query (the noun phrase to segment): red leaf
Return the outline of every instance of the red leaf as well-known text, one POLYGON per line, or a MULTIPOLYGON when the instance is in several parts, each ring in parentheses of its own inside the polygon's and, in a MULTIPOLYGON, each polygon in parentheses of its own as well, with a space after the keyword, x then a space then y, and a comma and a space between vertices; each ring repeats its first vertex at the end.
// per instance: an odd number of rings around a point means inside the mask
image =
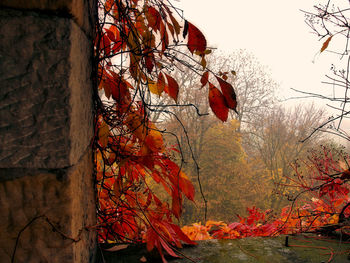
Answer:
POLYGON ((186 175, 182 172, 180 172, 179 175, 180 176, 179 181, 179 185, 181 190, 189 200, 194 201, 195 190, 193 185, 186 175))
POLYGON ((227 107, 225 99, 223 95, 220 91, 220 90, 215 87, 214 85, 209 82, 209 103, 211 108, 214 113, 220 120, 224 122, 227 121, 229 108, 227 107))
POLYGON ((168 33, 167 33, 165 24, 162 21, 160 24, 160 32, 162 43, 162 52, 164 52, 168 46, 169 44, 169 42, 168 33))
POLYGON ((115 54, 117 53, 121 50, 122 46, 122 42, 120 41, 116 42, 115 42, 112 49, 114 55, 115 54))
POLYGON ((155 64, 154 63, 154 58, 155 60, 153 52, 150 50, 146 50, 145 63, 148 73, 151 73, 153 69, 155 64))
POLYGON ((168 254, 174 257, 180 258, 179 257, 179 256, 175 254, 175 253, 162 238, 159 238, 159 240, 161 244, 161 245, 168 254))
POLYGON ((227 105, 230 109, 232 109, 236 111, 237 104, 236 95, 232 86, 232 85, 227 82, 219 77, 216 77, 219 83, 223 94, 227 105))
POLYGON ((180 33, 180 26, 176 19, 172 16, 171 12, 169 10, 169 15, 171 20, 174 27, 175 32, 178 36, 180 33))
POLYGON ((131 75, 134 79, 138 79, 139 72, 138 59, 134 54, 131 54, 130 57, 130 62, 129 71, 131 75))
POLYGON ((178 219, 180 218, 182 210, 182 204, 181 195, 180 197, 178 189, 175 189, 172 193, 172 211, 175 217, 178 219))
POLYGON ((148 7, 148 11, 146 13, 146 17, 148 22, 149 28, 150 26, 153 30, 158 31, 160 28, 161 16, 157 10, 153 7, 148 7))
POLYGON ((179 86, 175 79, 170 76, 166 74, 165 75, 167 79, 168 85, 167 87, 166 85, 164 91, 172 98, 177 102, 178 94, 179 90, 179 86))
POLYGON ((110 41, 107 35, 104 34, 102 38, 100 47, 104 52, 106 56, 110 54, 111 50, 110 41))
POLYGON ((111 91, 112 97, 116 102, 121 103, 128 103, 130 99, 130 95, 129 90, 126 83, 125 82, 121 77, 113 72, 111 72, 113 76, 113 78, 111 81, 111 91))
POLYGON ((146 242, 147 246, 146 246, 148 251, 152 251, 155 245, 157 238, 159 238, 157 234, 156 234, 152 228, 149 228, 146 233, 146 242))
POLYGON ((164 90, 165 86, 165 81, 164 76, 162 72, 159 72, 158 77, 157 83, 158 89, 159 90, 162 92, 164 90))
POLYGON ((197 51, 204 54, 205 50, 206 50, 207 44, 206 40, 202 32, 196 27, 192 24, 190 22, 186 21, 188 25, 188 42, 187 44, 188 48, 192 54, 196 51, 197 51))
POLYGON ((205 72, 204 72, 202 76, 200 81, 202 85, 203 88, 206 84, 207 84, 209 75, 209 72, 207 71, 205 72))
POLYGON ((115 36, 115 34, 110 30, 106 28, 105 29, 106 33, 109 39, 114 42, 116 41, 115 36))
MULTIPOLYGON (((114 25, 110 25, 112 26, 108 29, 106 29, 106 32, 109 38, 113 41, 115 42, 113 44, 112 51, 114 54, 119 52, 121 50, 122 46, 122 41, 120 37, 120 34, 118 28, 114 25), (111 34, 112 32, 113 36, 111 34), (114 40, 113 39, 114 37, 114 40)), ((125 41, 124 44, 126 44, 125 41)))

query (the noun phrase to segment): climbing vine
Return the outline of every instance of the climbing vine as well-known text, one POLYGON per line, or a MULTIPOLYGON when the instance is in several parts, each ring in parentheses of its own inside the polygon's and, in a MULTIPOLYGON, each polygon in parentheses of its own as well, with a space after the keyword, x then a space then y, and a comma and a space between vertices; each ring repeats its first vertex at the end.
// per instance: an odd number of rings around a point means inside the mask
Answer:
POLYGON ((208 98, 211 109, 222 122, 227 120, 229 110, 235 110, 237 105, 236 96, 232 86, 226 81, 228 73, 216 74, 206 67, 206 57, 211 51, 203 34, 196 26, 183 18, 181 10, 174 7, 170 1, 162 0, 109 0, 98 2, 98 11, 97 36, 95 40, 95 59, 98 63, 97 75, 99 96, 95 96, 95 137, 93 142, 98 206, 98 237, 100 242, 146 242, 148 250, 158 249, 163 259, 163 249, 175 257, 174 247, 181 247, 181 242, 194 244, 173 221, 181 217, 183 198, 194 201, 194 187, 182 169, 181 149, 179 145, 169 146, 164 142, 163 135, 167 130, 159 130, 151 120, 151 114, 159 111, 164 114, 172 114, 171 107, 196 107, 192 105, 178 105, 177 100, 179 92, 185 92, 172 75, 172 71, 181 63, 198 74, 198 79, 203 87, 208 88, 208 98), (150 185, 160 184, 169 197, 169 201, 161 199, 150 185), (175 102, 170 105, 158 104, 161 96, 167 96, 175 102), (173 161, 172 154, 180 155, 180 162, 173 161))

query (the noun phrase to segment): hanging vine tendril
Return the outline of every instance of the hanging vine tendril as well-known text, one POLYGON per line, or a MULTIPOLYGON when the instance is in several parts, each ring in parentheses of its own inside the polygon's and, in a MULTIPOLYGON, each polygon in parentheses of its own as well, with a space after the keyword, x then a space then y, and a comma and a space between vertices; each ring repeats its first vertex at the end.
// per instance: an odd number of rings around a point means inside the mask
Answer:
POLYGON ((98 89, 94 94, 95 108, 95 136, 93 141, 96 181, 98 223, 97 227, 100 242, 146 242, 149 250, 157 248, 163 258, 162 249, 175 256, 174 247, 180 247, 182 242, 194 244, 173 221, 181 216, 184 197, 194 201, 194 187, 182 170, 183 157, 179 163, 171 158, 172 152, 177 152, 181 155, 181 147, 167 149, 163 136, 166 131, 158 129, 151 119, 152 113, 160 111, 160 118, 166 114, 172 114, 171 107, 186 106, 197 108, 192 104, 180 105, 176 101, 181 88, 171 74, 178 63, 191 69, 199 75, 201 85, 209 87, 208 98, 214 114, 222 121, 226 121, 229 109, 236 110, 236 96, 231 84, 207 69, 205 57, 212 51, 207 48, 206 39, 199 29, 182 17, 180 10, 174 8, 169 1, 155 0, 108 0, 98 2, 98 11, 97 36, 95 40, 95 60, 98 65, 96 72, 98 89), (160 96, 167 96, 176 102, 171 105, 158 105, 157 101, 160 96), (168 197, 163 199, 154 189, 153 185, 160 185, 168 197), (181 52, 183 60, 177 57, 181 52), (221 91, 214 86, 220 85, 221 91))

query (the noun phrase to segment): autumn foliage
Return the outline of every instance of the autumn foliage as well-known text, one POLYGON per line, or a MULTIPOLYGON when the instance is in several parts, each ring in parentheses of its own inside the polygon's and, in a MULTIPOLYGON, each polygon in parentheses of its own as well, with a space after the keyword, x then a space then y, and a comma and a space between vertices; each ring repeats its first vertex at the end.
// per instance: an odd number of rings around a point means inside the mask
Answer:
POLYGON ((173 161, 170 155, 180 151, 175 147, 167 148, 163 138, 163 134, 150 119, 150 112, 155 110, 153 102, 155 96, 168 96, 176 102, 181 88, 171 73, 177 62, 186 65, 197 73, 203 87, 209 85, 209 101, 214 114, 223 121, 227 120, 229 110, 237 107, 236 97, 233 86, 207 68, 205 56, 211 52, 207 47, 207 42, 201 31, 193 24, 179 16, 178 11, 168 1, 154 0, 108 0, 98 2, 99 20, 95 42, 95 57, 98 62, 98 89, 99 95, 95 95, 96 117, 95 121, 96 127, 94 144, 98 206, 98 230, 100 242, 146 242, 148 250, 157 249, 163 257, 162 249, 176 257, 173 247, 181 247, 181 243, 194 244, 173 221, 181 216, 184 197, 194 201, 194 187, 182 170, 180 164, 173 161), (151 188, 150 184, 158 184, 164 189, 171 201, 162 200, 151 188), (177 54, 181 45, 185 45, 189 51, 187 62, 178 60, 177 54), (221 91, 214 86, 219 86, 221 91))
POLYGON ((338 224, 338 228, 342 228, 341 222, 349 215, 347 209, 349 189, 345 182, 350 178, 349 172, 325 150, 321 155, 314 153, 308 161, 294 166, 295 176, 287 179, 290 183, 286 186, 300 190, 298 195, 292 198, 292 205, 283 209, 279 214, 271 210, 263 211, 255 207, 248 208, 248 217, 238 217, 239 221, 228 224, 223 222, 209 221, 204 224, 198 223, 180 228, 175 222, 182 214, 184 198, 195 201, 195 189, 190 180, 183 171, 183 159, 181 149, 177 146, 168 146, 164 139, 165 130, 161 130, 151 120, 151 112, 164 111, 167 105, 156 105, 156 98, 166 96, 172 99, 175 106, 179 106, 178 97, 181 92, 186 92, 172 73, 177 65, 185 66, 198 74, 198 84, 207 90, 207 97, 211 110, 217 118, 224 122, 228 120, 229 111, 236 111, 237 103, 236 94, 232 86, 227 80, 228 72, 218 74, 207 68, 206 57, 211 51, 203 34, 196 26, 181 17, 177 9, 168 1, 156 0, 109 0, 98 2, 99 14, 95 44, 95 58, 98 64, 97 73, 98 90, 95 95, 95 137, 93 141, 96 181, 98 222, 97 226, 99 241, 108 243, 121 242, 131 243, 146 242, 148 250, 157 249, 165 262, 163 251, 176 257, 176 247, 181 249, 182 243, 195 244, 194 240, 240 238, 254 236, 269 236, 307 231, 315 231, 329 224, 338 224), (152 185, 160 186, 168 197, 162 198, 152 185), (299 169, 300 165, 304 165, 310 176, 306 178, 299 169), (180 162, 171 157, 175 154, 179 156, 180 162), (305 194, 305 198, 301 200, 301 194, 305 194), (180 60, 178 54, 182 54, 180 60))
POLYGON ((317 232, 323 234, 329 234, 333 231, 340 231, 346 235, 350 234, 346 220, 350 215, 350 209, 348 209, 350 202, 348 195, 350 189, 347 182, 350 178, 349 170, 347 163, 350 157, 346 155, 341 155, 342 160, 337 159, 328 148, 323 147, 322 152, 312 151, 308 160, 301 162, 297 162, 293 165, 294 175, 290 180, 290 187, 299 189, 295 197, 289 197, 292 204, 282 209, 280 213, 276 214, 271 210, 262 211, 255 207, 247 208, 248 216, 243 218, 238 215, 238 221, 228 224, 221 221, 207 221, 205 225, 198 223, 183 227, 182 230, 193 240, 220 239, 232 239, 256 236, 274 236, 282 234, 292 234, 310 232, 317 232), (303 172, 300 171, 304 168, 303 172))

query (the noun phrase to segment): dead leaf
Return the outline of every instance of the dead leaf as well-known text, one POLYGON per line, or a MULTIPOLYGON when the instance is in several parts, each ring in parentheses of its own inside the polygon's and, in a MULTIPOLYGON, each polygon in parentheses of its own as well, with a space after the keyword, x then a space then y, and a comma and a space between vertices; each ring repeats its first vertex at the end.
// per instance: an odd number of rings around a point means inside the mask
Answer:
POLYGON ((130 245, 127 244, 119 244, 121 245, 117 245, 107 249, 103 249, 106 251, 113 252, 119 251, 125 249, 130 245))
POLYGON ((330 36, 323 44, 321 49, 320 52, 321 53, 326 49, 327 49, 328 46, 330 41, 331 40, 333 36, 330 36))
POLYGON ((139 261, 142 262, 147 262, 147 260, 145 256, 142 256, 139 261))

